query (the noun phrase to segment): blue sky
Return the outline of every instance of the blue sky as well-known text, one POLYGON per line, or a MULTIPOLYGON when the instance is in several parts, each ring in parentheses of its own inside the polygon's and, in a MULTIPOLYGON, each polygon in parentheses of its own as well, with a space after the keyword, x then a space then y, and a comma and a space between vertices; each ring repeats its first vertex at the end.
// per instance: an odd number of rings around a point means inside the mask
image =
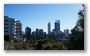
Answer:
POLYGON ((60 30, 63 31, 64 29, 68 29, 71 30, 75 25, 78 19, 78 14, 76 13, 80 12, 78 11, 83 9, 84 8, 80 5, 82 4, 4 4, 4 15, 6 16, 10 16, 8 17, 14 18, 21 21, 22 25, 22 30, 25 31, 25 27, 27 27, 27 26, 31 28, 32 31, 34 31, 37 29, 35 28, 42 29, 47 32, 47 27, 49 21, 51 24, 51 30, 54 29, 54 24, 56 19, 60 20, 60 30))

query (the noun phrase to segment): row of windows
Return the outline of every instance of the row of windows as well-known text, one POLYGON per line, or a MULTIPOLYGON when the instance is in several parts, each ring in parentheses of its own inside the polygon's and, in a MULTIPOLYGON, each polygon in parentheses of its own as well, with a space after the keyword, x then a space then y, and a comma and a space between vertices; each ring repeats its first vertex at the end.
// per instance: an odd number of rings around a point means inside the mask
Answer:
POLYGON ((3 32, 7 32, 9 31, 5 31, 3 32))
MULTIPOLYGON (((10 24, 4 23, 4 25, 8 25, 10 24)), ((16 25, 12 24, 10 25, 14 26, 16 25)))
MULTIPOLYGON (((21 26, 16 24, 17 25, 13 24, 12 24, 10 25, 17 26, 21 26)), ((8 25, 10 24, 4 23, 4 25, 8 25)))
POLYGON ((4 23, 4 25, 8 25, 10 24, 4 23))
MULTIPOLYGON (((14 28, 10 28, 13 32, 15 29, 16 28, 14 28)), ((8 27, 4 27, 4 29, 9 29, 8 27)))
MULTIPOLYGON (((13 31, 11 31, 10 32, 14 33, 15 32, 13 31)), ((9 31, 4 31, 4 32, 8 32, 9 31)), ((19 32, 17 31, 15 31, 17 33, 19 32)))
MULTIPOLYGON (((17 31, 16 31, 15 33, 21 33, 17 31)), ((12 30, 11 33, 14 33, 12 30)), ((3 32, 7 32, 9 31, 5 31, 3 32)))
MULTIPOLYGON (((7 22, 10 20, 3 20, 7 22)), ((12 20, 11 22, 16 22, 12 20)))
POLYGON ((8 27, 4 27, 4 29, 8 29, 8 27))
MULTIPOLYGON (((12 28, 12 27, 9 29, 16 30, 14 29, 18 30, 21 28, 12 28)), ((4 29, 8 29, 8 27, 4 27, 4 29)))
POLYGON ((3 20, 8 22, 10 20, 3 20))
MULTIPOLYGON (((8 23, 4 23, 4 25, 9 25, 8 23)), ((15 25, 16 24, 12 24, 10 25, 15 25)))

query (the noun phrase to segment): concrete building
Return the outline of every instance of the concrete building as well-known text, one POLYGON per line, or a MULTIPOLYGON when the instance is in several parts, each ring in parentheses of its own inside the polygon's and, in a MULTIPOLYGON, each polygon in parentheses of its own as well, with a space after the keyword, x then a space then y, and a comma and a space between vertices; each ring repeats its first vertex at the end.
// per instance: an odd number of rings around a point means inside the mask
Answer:
POLYGON ((21 31, 23 30, 21 28, 22 28, 22 26, 19 20, 20 25, 18 25, 18 27, 17 27, 17 20, 15 18, 9 18, 8 16, 4 16, 4 37, 15 37, 16 38, 17 36, 21 36, 21 31), (19 31, 19 32, 16 32, 16 31, 19 31), (19 28, 18 30, 16 29, 19 28), (20 27, 20 28, 19 27, 20 27), (19 33, 19 34, 18 33, 19 33), (18 34, 18 35, 17 34, 18 34))
POLYGON ((15 19, 13 18, 9 18, 8 16, 4 16, 4 36, 14 37, 15 35, 15 19))
POLYGON ((19 20, 15 21, 16 28, 15 26, 16 30, 16 37, 18 38, 22 37, 22 25, 20 21, 21 20, 19 20))

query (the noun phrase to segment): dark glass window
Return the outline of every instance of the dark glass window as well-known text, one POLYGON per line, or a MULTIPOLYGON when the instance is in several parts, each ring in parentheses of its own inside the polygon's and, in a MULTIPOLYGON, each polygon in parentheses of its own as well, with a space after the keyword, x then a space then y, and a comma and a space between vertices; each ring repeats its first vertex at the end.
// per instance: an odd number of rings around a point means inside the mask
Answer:
POLYGON ((6 21, 10 21, 8 20, 3 20, 6 21))
POLYGON ((9 31, 5 31, 3 32, 7 32, 9 31))
POLYGON ((8 27, 4 27, 4 29, 8 29, 8 27))
POLYGON ((6 23, 4 23, 4 25, 9 25, 6 23))

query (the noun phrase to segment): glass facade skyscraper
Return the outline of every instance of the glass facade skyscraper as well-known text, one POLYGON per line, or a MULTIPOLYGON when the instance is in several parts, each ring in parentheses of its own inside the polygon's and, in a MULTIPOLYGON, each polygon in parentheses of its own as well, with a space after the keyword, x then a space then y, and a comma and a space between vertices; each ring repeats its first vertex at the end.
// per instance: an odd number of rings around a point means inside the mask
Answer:
POLYGON ((56 20, 55 23, 55 30, 56 32, 60 31, 60 20, 56 20))
POLYGON ((27 27, 25 29, 25 33, 27 40, 30 40, 31 38, 31 28, 27 27))

